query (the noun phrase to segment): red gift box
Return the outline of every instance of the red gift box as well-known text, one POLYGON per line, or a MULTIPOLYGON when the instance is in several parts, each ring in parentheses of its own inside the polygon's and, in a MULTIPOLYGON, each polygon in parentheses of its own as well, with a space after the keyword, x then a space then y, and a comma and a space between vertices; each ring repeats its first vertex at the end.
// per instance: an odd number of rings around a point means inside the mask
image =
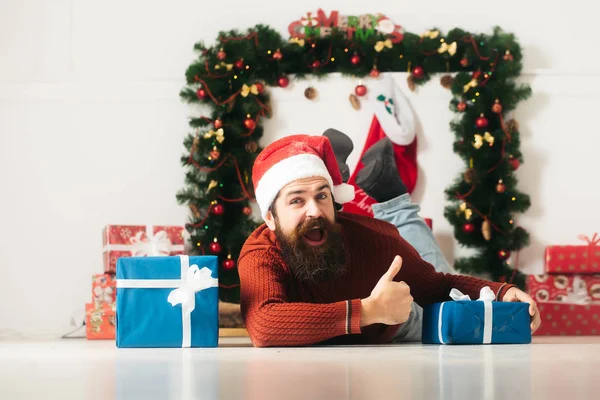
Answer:
POLYGON ((114 303, 116 300, 116 280, 113 275, 109 274, 96 274, 92 276, 92 303, 114 303))
POLYGON ((116 338, 115 329, 115 303, 88 303, 86 306, 86 338, 89 340, 98 340, 96 339, 113 340, 116 338))
POLYGON ((184 226, 124 225, 109 225, 104 228, 103 234, 104 258, 104 271, 108 273, 115 273, 117 259, 121 257, 160 256, 170 256, 184 253, 184 226))
POLYGON ((558 335, 579 336, 600 335, 600 304, 595 303, 583 305, 552 302, 546 303, 538 303, 538 307, 542 321, 540 326, 533 335, 558 335))
POLYGON ((568 273, 587 274, 600 273, 600 246, 598 246, 600 239, 596 233, 591 239, 585 236, 579 236, 580 239, 587 241, 587 245, 583 245, 577 246, 573 245, 569 246, 550 246, 546 248, 545 255, 545 271, 548 273, 568 273))
POLYGON ((579 303, 593 301, 600 301, 600 275, 549 275, 529 275, 527 283, 527 289, 530 296, 537 302, 544 302, 553 301, 571 303, 579 303))

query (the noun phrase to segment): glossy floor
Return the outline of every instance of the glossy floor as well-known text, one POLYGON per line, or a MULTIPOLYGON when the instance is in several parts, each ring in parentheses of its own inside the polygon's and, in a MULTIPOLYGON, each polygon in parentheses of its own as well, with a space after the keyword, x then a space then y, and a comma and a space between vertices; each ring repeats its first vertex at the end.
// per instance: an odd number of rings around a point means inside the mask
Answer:
POLYGON ((116 349, 112 343, 69 340, 42 342, 0 342, 0 398, 4 400, 27 399, 281 399, 438 399, 565 399, 572 400, 600 398, 600 337, 571 338, 536 338, 532 345, 507 346, 425 346, 420 344, 372 347, 283 348, 263 349, 248 347, 244 340, 224 339, 220 349, 116 349))

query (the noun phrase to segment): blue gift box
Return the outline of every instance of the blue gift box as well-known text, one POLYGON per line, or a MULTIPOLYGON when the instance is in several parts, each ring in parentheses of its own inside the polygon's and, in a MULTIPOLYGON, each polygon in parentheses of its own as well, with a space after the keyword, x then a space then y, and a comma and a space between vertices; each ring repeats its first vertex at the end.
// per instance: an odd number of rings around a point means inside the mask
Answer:
POLYGON ((162 257, 131 257, 119 258, 116 271, 117 289, 116 312, 116 343, 118 347, 216 347, 218 343, 218 258, 214 256, 189 256, 183 255, 162 257))
POLYGON ((423 306, 423 319, 422 340, 423 344, 524 344, 531 343, 531 337, 529 303, 488 301, 463 299, 456 301, 450 301, 423 306))

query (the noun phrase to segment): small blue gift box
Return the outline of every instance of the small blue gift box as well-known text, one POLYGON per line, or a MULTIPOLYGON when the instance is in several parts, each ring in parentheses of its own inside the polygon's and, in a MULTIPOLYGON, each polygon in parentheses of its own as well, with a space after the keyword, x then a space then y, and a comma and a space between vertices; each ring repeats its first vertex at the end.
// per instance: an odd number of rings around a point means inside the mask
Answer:
POLYGON ((423 308, 423 319, 422 340, 423 344, 524 344, 531 343, 531 336, 529 307, 528 303, 492 301, 495 297, 490 287, 482 288, 479 300, 472 301, 457 290, 453 289, 450 296, 456 301, 450 301, 428 305, 423 308))
POLYGON ((117 298, 116 303, 116 343, 118 347, 216 347, 218 343, 218 260, 216 256, 192 256, 182 255, 161 257, 133 257, 119 258, 116 271, 117 298))

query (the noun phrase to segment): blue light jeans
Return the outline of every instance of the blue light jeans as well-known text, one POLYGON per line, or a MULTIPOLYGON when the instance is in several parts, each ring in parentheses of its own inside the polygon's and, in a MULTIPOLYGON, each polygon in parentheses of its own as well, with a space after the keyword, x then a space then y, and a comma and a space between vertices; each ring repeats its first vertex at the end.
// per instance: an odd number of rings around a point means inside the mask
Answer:
MULTIPOLYGON (((438 272, 449 273, 451 268, 437 244, 430 228, 418 214, 420 210, 420 206, 412 202, 411 196, 407 193, 388 201, 371 205, 374 217, 392 224, 398 229, 400 236, 413 246, 423 259, 431 264, 438 272)), ((393 342, 421 342, 422 320, 423 309, 413 301, 411 313, 408 320, 400 326, 393 342)))

